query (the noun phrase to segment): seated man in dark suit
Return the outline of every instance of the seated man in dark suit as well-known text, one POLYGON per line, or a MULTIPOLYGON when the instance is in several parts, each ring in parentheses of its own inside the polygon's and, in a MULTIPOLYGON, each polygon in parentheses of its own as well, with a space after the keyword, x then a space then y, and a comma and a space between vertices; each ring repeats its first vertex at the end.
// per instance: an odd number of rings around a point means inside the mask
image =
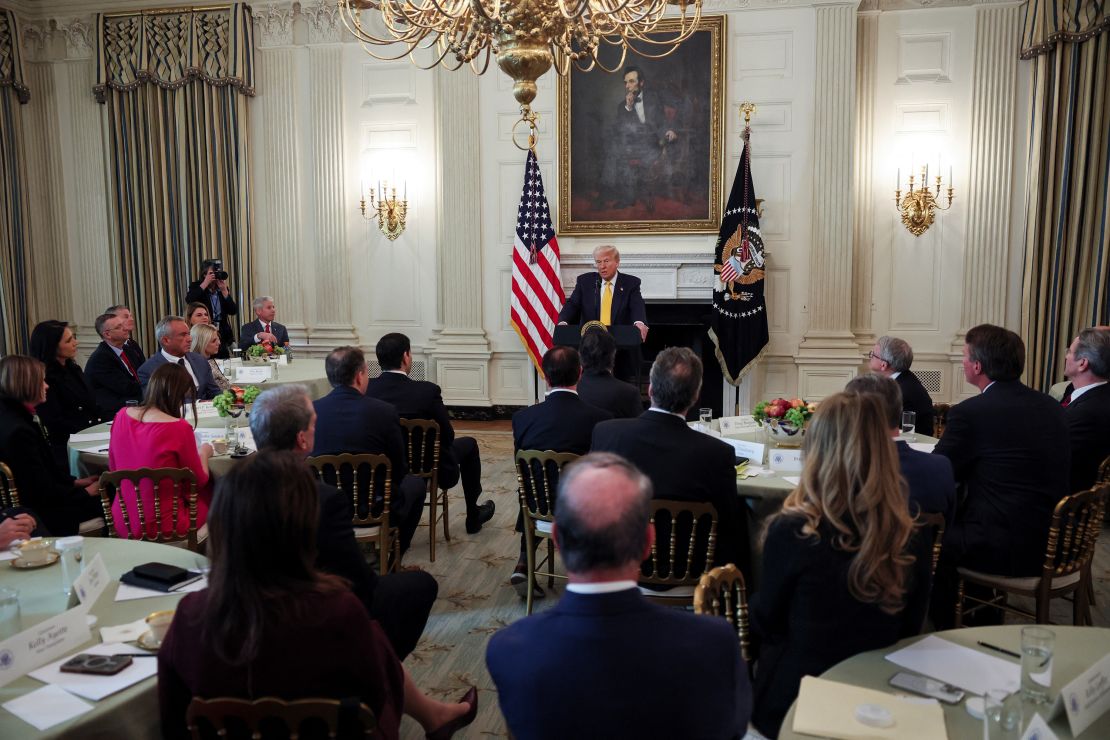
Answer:
POLYGON ((943 436, 933 452, 950 459, 957 482, 965 488, 954 525, 946 530, 934 584, 931 610, 936 628, 944 629, 953 624, 957 566, 1004 576, 1039 576, 1044 562, 1048 530, 1055 505, 1069 493, 1070 450, 1063 408, 1047 395, 1026 387, 1019 380, 1025 361, 1025 345, 1015 332, 985 323, 969 330, 965 337, 963 368, 966 381, 980 389, 981 393, 952 407, 943 436))
MULTIPOLYGON (((954 522, 956 511, 956 488, 951 464, 947 458, 912 449, 905 441, 899 440, 896 444, 902 474, 908 485, 910 513, 915 516, 918 512, 943 514, 946 528, 954 522)), ((903 407, 901 392, 896 382, 878 373, 872 373, 855 378, 847 384, 845 391, 860 394, 874 394, 882 403, 890 435, 895 438, 901 435, 901 416, 903 407)))
MULTIPOLYGON (((913 352, 909 344, 900 338, 882 335, 869 353, 869 367, 871 371, 892 378, 898 383, 903 399, 902 411, 910 411, 915 413, 915 433, 933 437, 934 425, 934 414, 933 401, 917 376, 909 370, 913 361, 913 352)), ((901 415, 898 424, 901 425, 901 415)))
POLYGON ((119 304, 108 308, 103 313, 118 316, 124 321, 124 328, 127 332, 128 337, 124 346, 133 364, 136 368, 142 365, 147 358, 142 348, 134 337, 135 327, 135 321, 132 313, 126 305, 119 304))
POLYGON ((692 429, 686 424, 686 414, 698 401, 702 378, 702 362, 690 348, 673 347, 660 352, 651 368, 649 394, 653 406, 636 419, 616 419, 598 424, 594 430, 590 451, 614 452, 628 459, 649 477, 657 499, 707 502, 713 504, 718 514, 718 538, 714 565, 733 562, 750 578, 749 553, 745 513, 739 502, 736 489, 735 455, 733 447, 722 441, 692 429))
POLYGON ((742 738, 751 712, 751 687, 736 635, 725 620, 694 615, 648 603, 635 588, 641 561, 649 554, 656 533, 650 524, 651 482, 628 462, 613 454, 591 454, 567 467, 560 482, 553 535, 568 573, 567 592, 552 609, 520 620, 491 636, 485 660, 499 694, 499 703, 511 735, 519 740, 562 740, 576 737, 658 739, 687 738, 742 738))
POLYGON ((287 327, 273 320, 276 315, 276 309, 272 296, 259 296, 251 302, 256 319, 241 326, 240 333, 240 349, 246 350, 253 345, 268 342, 277 347, 282 347, 290 342, 287 327))
POLYGON ((614 378, 613 371, 617 347, 614 339, 607 331, 592 329, 583 337, 579 348, 584 372, 578 384, 578 395, 587 403, 610 412, 614 418, 634 418, 644 411, 639 389, 630 383, 614 378))
MULTIPOLYGON (((544 376, 550 389, 543 402, 518 411, 513 415, 512 422, 515 452, 522 450, 548 450, 584 455, 589 451, 592 433, 597 423, 614 418, 609 412, 586 403, 578 395, 576 387, 582 375, 578 352, 570 347, 556 346, 546 352, 541 363, 544 376)), ((520 556, 509 581, 523 598, 527 595, 526 543, 522 533, 520 556)), ((517 531, 523 531, 523 514, 517 520, 517 531)), ((543 598, 543 592, 537 583, 535 596, 543 598)))
POLYGON ((390 333, 383 336, 376 345, 376 355, 382 372, 379 377, 370 380, 366 392, 368 396, 391 404, 401 418, 434 420, 438 423, 441 437, 441 450, 438 484, 443 489, 453 488, 461 479, 466 507, 466 532, 475 535, 494 514, 495 504, 491 500, 479 505, 477 501, 482 491, 480 457, 476 440, 471 437, 456 437, 443 401, 440 387, 432 382, 413 380, 408 376, 412 363, 411 346, 408 337, 399 333, 390 333))
POLYGON ((125 321, 118 315, 105 313, 95 319, 95 328, 102 341, 93 352, 86 364, 84 371, 103 418, 110 419, 129 401, 141 402, 143 390, 138 378, 137 369, 140 365, 134 364, 131 356, 125 349, 128 337, 125 321))
POLYGON ((136 371, 144 392, 151 375, 160 366, 167 363, 175 363, 184 367, 192 378, 196 387, 198 400, 210 400, 221 392, 213 377, 207 360, 198 354, 189 351, 191 336, 188 324, 182 317, 170 315, 161 319, 156 327, 155 335, 160 347, 160 351, 150 356, 136 371))
POLYGON ((367 396, 368 370, 363 351, 357 347, 345 346, 333 350, 325 360, 325 371, 333 390, 326 396, 314 402, 317 419, 312 455, 353 453, 385 454, 392 463, 392 499, 390 512, 391 524, 396 520, 400 533, 401 553, 407 551, 422 514, 427 492, 423 479, 409 475, 402 433, 396 411, 388 404, 367 396))
MULTIPOLYGON (((350 500, 335 487, 319 482, 318 486, 320 503, 317 536, 317 568, 350 580, 352 592, 363 602, 371 616, 380 623, 399 659, 404 660, 419 640, 438 592, 438 585, 431 575, 422 571, 408 571, 380 576, 369 566, 354 537, 350 500)), ((292 384, 277 387, 260 394, 253 405, 250 417, 251 430, 259 449, 288 450, 307 456, 314 446, 317 415, 305 386, 292 384)))
POLYGON ((1065 359, 1065 375, 1070 381, 1062 403, 1069 432, 1071 456, 1070 491, 1075 492, 1089 489, 1094 485, 1101 463, 1110 456, 1110 386, 1107 382, 1110 377, 1110 329, 1086 328, 1071 343, 1065 359))

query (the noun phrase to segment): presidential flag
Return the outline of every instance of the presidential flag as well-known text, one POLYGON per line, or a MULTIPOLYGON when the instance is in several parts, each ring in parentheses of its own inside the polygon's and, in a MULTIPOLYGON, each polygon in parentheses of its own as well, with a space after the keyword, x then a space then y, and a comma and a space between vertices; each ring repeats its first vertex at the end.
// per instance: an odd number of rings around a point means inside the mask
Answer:
POLYGON ((732 385, 737 385, 764 351, 769 339, 764 291, 765 277, 765 259, 750 168, 750 129, 745 127, 743 153, 728 200, 716 244, 714 290, 709 335, 716 346, 716 355, 724 375, 732 385))
POLYGON ((512 282, 510 316, 511 325, 519 336, 535 366, 542 374, 541 361, 544 354, 552 345, 552 333, 565 299, 560 279, 560 254, 538 165, 534 151, 529 150, 526 162, 523 190, 518 209, 512 264, 512 282))

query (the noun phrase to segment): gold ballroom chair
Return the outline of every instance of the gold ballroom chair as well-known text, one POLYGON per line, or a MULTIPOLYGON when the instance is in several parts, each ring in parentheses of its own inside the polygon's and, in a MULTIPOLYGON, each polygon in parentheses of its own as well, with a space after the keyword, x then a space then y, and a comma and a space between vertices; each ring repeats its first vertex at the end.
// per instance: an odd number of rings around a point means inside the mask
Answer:
POLYGON ((377 721, 371 709, 364 704, 332 699, 314 698, 287 701, 273 697, 266 697, 255 700, 225 697, 207 699, 193 698, 186 710, 186 728, 194 740, 218 736, 222 738, 259 738, 277 736, 290 738, 355 737, 351 724, 356 722, 361 729, 360 735, 366 738, 376 738, 377 721))
POLYGON ((711 570, 716 547, 717 512, 711 503, 672 500, 653 500, 651 504, 651 522, 657 534, 649 556, 643 563, 639 580, 640 591, 649 601, 670 606, 692 606, 695 591, 702 575, 711 570), (647 586, 665 586, 667 590, 655 590, 647 586))
POLYGON ((578 459, 578 454, 535 450, 520 450, 515 457, 518 479, 518 495, 523 516, 527 570, 526 614, 531 614, 533 607, 533 593, 538 575, 547 576, 549 589, 553 587, 555 578, 565 579, 566 575, 555 573, 555 549, 551 534, 554 517, 554 507, 559 478, 564 466, 578 459), (543 540, 547 540, 547 555, 540 563, 536 563, 537 549, 543 540), (547 570, 538 572, 537 568, 545 565, 547 570))
MULTIPOLYGON (((112 512, 112 503, 120 493, 124 482, 129 483, 134 490, 139 529, 139 540, 164 544, 181 545, 194 552, 199 552, 197 518, 197 501, 196 476, 191 470, 184 468, 141 468, 137 469, 109 471, 101 474, 99 481, 99 494, 109 537, 119 537, 112 512), (166 479, 172 483, 173 495, 169 512, 164 511, 159 496, 161 485, 166 479), (153 511, 147 511, 140 493, 142 482, 147 480, 154 489, 153 511), (188 526, 185 535, 178 534, 176 524, 183 497, 188 511, 188 526), (154 538, 147 534, 148 519, 154 523, 156 530, 154 538), (172 525, 169 533, 163 530, 163 516, 168 516, 172 525)), ((127 506, 121 503, 121 522, 127 534, 123 539, 131 539, 132 521, 127 506)))
POLYGON ((441 454, 440 430, 437 421, 426 419, 400 419, 404 439, 409 472, 425 480, 428 491, 428 499, 426 505, 429 509, 429 556, 431 562, 435 562, 436 534, 437 523, 442 519, 444 540, 450 542, 449 523, 448 490, 439 488, 438 479, 438 471, 441 454))
POLYGON ((741 654, 751 674, 752 664, 749 614, 746 591, 746 587, 742 573, 734 564, 729 563, 715 568, 702 575, 694 592, 693 603, 695 614, 722 617, 726 618, 737 633, 741 654))

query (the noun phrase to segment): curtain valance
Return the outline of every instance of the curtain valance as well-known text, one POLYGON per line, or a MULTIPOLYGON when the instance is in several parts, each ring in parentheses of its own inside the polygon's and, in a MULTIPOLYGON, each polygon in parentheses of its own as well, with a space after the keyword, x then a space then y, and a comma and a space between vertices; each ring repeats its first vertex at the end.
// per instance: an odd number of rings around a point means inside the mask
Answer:
POLYGON ((101 14, 97 16, 97 79, 94 91, 98 102, 104 103, 108 88, 128 93, 147 83, 174 90, 198 79, 215 86, 229 86, 248 96, 254 96, 254 52, 253 29, 250 7, 243 3, 236 3, 225 9, 188 10, 117 16, 101 14))
POLYGON ((1101 33, 1110 31, 1110 16, 1107 12, 1107 0, 1028 0, 1020 55, 1021 59, 1029 59, 1052 50, 1058 42, 1071 43, 1081 43, 1101 33))
POLYGON ((30 92, 25 83, 24 72, 20 52, 18 26, 15 16, 10 10, 0 9, 0 87, 11 87, 14 91, 21 104, 26 104, 30 98, 30 92))

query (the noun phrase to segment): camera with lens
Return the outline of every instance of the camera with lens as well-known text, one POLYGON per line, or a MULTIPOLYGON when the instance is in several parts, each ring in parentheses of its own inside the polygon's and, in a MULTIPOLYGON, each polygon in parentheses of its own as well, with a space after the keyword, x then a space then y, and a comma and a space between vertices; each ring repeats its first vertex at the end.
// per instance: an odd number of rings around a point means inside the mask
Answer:
POLYGON ((217 280, 228 280, 228 272, 223 269, 223 265, 221 260, 207 260, 208 263, 211 269, 215 272, 215 276, 217 280))

